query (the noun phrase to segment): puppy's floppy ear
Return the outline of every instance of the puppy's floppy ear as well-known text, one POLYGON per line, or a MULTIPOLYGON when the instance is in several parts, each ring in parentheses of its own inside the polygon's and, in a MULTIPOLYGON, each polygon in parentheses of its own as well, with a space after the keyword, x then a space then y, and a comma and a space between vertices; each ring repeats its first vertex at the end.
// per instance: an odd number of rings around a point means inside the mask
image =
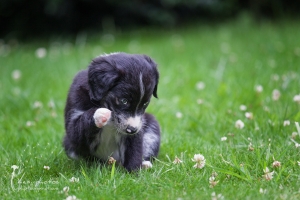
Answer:
POLYGON ((91 100, 98 101, 102 100, 102 99, 107 93, 110 89, 116 85, 120 76, 120 73, 118 69, 113 64, 109 62, 103 57, 98 57, 93 60, 89 67, 88 72, 88 77, 90 89, 89 93, 91 100))
POLYGON ((157 69, 157 65, 149 56, 145 55, 144 56, 144 57, 148 62, 152 68, 152 69, 154 73, 155 86, 153 92, 153 96, 156 98, 158 98, 157 91, 159 79, 159 73, 157 69))

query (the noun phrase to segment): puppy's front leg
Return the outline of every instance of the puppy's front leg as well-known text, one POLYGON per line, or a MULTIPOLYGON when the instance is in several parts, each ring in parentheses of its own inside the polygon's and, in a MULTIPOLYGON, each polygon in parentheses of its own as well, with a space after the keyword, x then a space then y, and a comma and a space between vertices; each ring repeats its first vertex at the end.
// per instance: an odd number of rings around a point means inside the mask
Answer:
POLYGON ((101 108, 97 109, 93 116, 95 123, 95 125, 99 128, 101 128, 107 124, 111 116, 111 111, 108 109, 104 108, 101 108))

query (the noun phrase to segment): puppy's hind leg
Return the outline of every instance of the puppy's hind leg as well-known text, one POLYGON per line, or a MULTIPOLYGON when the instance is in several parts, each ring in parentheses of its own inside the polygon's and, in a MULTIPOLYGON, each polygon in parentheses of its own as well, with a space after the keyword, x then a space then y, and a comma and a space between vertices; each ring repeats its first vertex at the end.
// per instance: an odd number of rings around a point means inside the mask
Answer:
POLYGON ((142 164, 143 168, 151 168, 152 166, 151 160, 155 157, 157 157, 159 151, 160 145, 160 128, 158 123, 152 115, 146 114, 144 116, 144 126, 143 145, 143 162, 142 164))

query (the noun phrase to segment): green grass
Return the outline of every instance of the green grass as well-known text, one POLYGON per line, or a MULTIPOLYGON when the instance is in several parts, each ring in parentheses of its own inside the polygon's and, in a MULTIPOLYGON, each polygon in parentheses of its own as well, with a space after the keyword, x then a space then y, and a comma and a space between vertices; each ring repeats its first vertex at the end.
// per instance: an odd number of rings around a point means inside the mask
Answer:
MULTIPOLYGON (((113 34, 113 42, 104 41, 111 36, 99 33, 81 34, 74 38, 51 37, 51 39, 17 44, 17 41, 2 41, 0 47, 0 171, 0 199, 65 199, 69 194, 81 199, 213 199, 212 194, 221 195, 226 199, 300 199, 300 169, 300 151, 291 140, 292 132, 297 132, 295 122, 300 122, 300 105, 293 101, 293 97, 300 93, 300 22, 287 22, 254 24, 246 20, 237 21, 215 25, 194 25, 172 30, 138 30, 113 34), (62 139, 64 135, 63 111, 68 89, 75 74, 80 70, 86 68, 92 58, 104 52, 108 53, 117 51, 147 54, 157 62, 160 70, 159 99, 153 99, 147 111, 155 115, 160 123, 162 131, 161 151, 153 168, 130 174, 118 166, 90 164, 68 159, 62 148, 62 139), (193 155, 199 153, 205 156, 207 165, 202 169, 194 169, 193 155), (265 166, 274 172, 273 180, 268 181, 263 178, 265 166), (210 187, 209 179, 214 171, 218 174, 216 187, 210 187), (44 58, 36 58, 35 51, 41 47, 48 51, 44 58), (282 93, 278 101, 272 100, 272 92, 276 88, 282 93), (21 78, 15 81, 11 75, 15 69, 21 71, 21 78), (246 124, 243 129, 235 129, 235 122, 240 119, 246 124), (281 162, 281 167, 276 168, 272 166, 274 159, 281 162), (202 81, 206 86, 201 91, 195 86, 202 81), (260 94, 254 90, 257 85, 263 86, 263 90, 260 94), (253 113, 253 120, 245 118, 245 112, 253 113), (176 156, 182 160, 181 164, 172 164, 176 156), (290 126, 283 126, 284 120, 290 120, 290 126), (72 177, 79 178, 79 182, 69 182, 72 177), (248 106, 246 111, 240 110, 240 105, 248 106), (19 166, 13 177, 13 165, 19 166), (249 152, 250 141, 255 149, 249 152), (67 185, 69 189, 67 195, 63 190, 67 185), (197 103, 198 98, 203 100, 202 104, 197 103), (179 113, 183 114, 181 118, 175 117, 179 113), (226 135, 227 141, 220 141, 226 135), (35 102, 40 102, 43 106, 38 106, 35 102), (50 166, 49 171, 43 166, 50 166)), ((300 144, 300 138, 298 134, 294 140, 300 144)))

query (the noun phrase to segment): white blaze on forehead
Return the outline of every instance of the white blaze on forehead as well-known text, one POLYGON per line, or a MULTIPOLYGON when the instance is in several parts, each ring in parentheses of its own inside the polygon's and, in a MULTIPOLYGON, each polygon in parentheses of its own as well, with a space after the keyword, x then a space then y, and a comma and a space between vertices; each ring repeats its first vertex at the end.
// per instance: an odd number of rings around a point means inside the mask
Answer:
POLYGON ((136 116, 132 117, 129 117, 127 121, 127 125, 131 126, 138 129, 139 130, 141 128, 142 122, 141 116, 136 116))
POLYGON ((140 98, 136 108, 136 112, 142 100, 145 93, 145 87, 144 89, 143 79, 142 81, 143 77, 141 73, 140 72, 139 78, 139 82, 140 94, 140 98))

